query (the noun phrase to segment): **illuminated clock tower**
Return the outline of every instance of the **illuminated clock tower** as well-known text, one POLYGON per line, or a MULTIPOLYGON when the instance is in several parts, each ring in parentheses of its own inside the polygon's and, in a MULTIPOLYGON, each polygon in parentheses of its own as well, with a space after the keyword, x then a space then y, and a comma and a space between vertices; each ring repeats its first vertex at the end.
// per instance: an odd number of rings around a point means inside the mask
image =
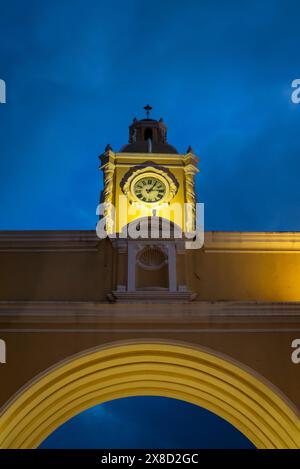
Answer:
POLYGON ((104 188, 100 199, 103 204, 102 221, 116 251, 115 276, 115 288, 110 299, 121 301, 133 301, 141 297, 153 300, 189 300, 193 296, 186 288, 185 269, 186 234, 194 232, 195 226, 196 199, 194 187, 194 176, 198 172, 197 165, 198 161, 190 146, 185 154, 180 154, 167 140, 167 129, 162 119, 156 120, 149 117, 151 107, 146 105, 147 118, 139 120, 135 118, 129 128, 129 142, 118 152, 114 152, 109 144, 106 148, 104 154, 100 156, 104 180, 104 188))

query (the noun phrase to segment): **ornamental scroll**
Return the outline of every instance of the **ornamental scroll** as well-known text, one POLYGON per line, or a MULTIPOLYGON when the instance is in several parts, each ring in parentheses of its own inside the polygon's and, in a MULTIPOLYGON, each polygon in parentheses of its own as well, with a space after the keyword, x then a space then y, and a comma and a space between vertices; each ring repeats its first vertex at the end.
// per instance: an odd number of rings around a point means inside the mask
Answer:
POLYGON ((114 176, 115 166, 109 162, 103 166, 104 176, 104 188, 103 192, 104 196, 104 202, 105 206, 104 211, 104 216, 106 220, 106 232, 111 235, 114 231, 114 226, 115 222, 114 217, 113 196, 114 196, 113 192, 114 184, 114 176))
POLYGON ((186 232, 191 232, 195 231, 196 227, 196 203, 195 188, 194 179, 197 169, 194 165, 190 164, 185 167, 185 186, 186 202, 187 204, 185 212, 186 221, 185 222, 185 228, 186 232))

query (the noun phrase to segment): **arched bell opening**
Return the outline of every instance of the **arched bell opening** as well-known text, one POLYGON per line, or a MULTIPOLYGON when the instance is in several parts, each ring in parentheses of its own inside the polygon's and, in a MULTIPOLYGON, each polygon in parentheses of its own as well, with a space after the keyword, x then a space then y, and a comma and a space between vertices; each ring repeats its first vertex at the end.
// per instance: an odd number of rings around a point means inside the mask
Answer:
POLYGON ((168 271, 168 254, 161 248, 154 245, 146 245, 137 253, 136 260, 136 286, 137 290, 167 290, 169 286, 168 271))

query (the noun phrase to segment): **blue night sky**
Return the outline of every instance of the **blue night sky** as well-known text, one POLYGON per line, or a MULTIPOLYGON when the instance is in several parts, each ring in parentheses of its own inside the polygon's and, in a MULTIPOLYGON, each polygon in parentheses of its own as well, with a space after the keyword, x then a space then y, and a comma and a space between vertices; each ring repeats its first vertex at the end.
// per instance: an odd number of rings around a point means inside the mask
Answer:
MULTIPOLYGON (((128 126, 134 117, 144 116, 143 106, 149 102, 153 107, 153 118, 163 117, 169 129, 169 141, 183 153, 190 143, 201 160, 197 184, 198 200, 205 203, 205 230, 300 231, 299 201, 300 197, 299 173, 300 165, 300 106, 291 102, 291 82, 300 76, 300 2, 291 0, 179 0, 43 0, 0 0, 0 77, 7 83, 7 103, 0 106, 0 229, 94 229, 97 219, 95 212, 102 184, 98 168, 98 156, 109 142, 116 151, 128 141, 128 126)), ((118 411, 133 441, 141 430, 135 422, 142 418, 143 438, 148 435, 146 414, 135 412, 128 401, 120 401, 78 417, 85 426, 87 418, 93 428, 104 420, 111 427, 118 411)), ((211 416, 200 409, 191 409, 178 403, 178 427, 194 412, 194 427, 191 419, 189 424, 198 438, 192 442, 200 446, 204 427, 214 432, 211 416)), ((154 413, 168 408, 172 418, 176 404, 163 405, 152 400, 148 407, 154 413)), ((172 429, 172 436, 166 442, 171 446, 186 445, 186 438, 172 429)), ((66 430, 66 444, 71 444, 70 433, 66 430)), ((236 436, 235 444, 242 447, 241 440, 236 436)))
POLYGON ((44 449, 58 448, 65 448, 66 443, 71 448, 143 448, 178 449, 183 448, 226 449, 231 448, 248 449, 255 448, 245 436, 224 420, 206 410, 194 405, 181 401, 159 397, 131 397, 108 402, 90 409, 74 417, 54 432, 40 447, 44 449))

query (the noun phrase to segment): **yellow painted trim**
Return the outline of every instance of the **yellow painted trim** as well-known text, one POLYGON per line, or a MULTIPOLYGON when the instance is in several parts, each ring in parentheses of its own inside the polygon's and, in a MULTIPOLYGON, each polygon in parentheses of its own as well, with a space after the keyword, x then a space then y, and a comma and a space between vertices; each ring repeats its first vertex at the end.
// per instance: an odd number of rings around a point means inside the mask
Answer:
POLYGON ((90 407, 114 399, 131 396, 161 396, 179 399, 208 409, 234 425, 259 448, 300 448, 300 418, 283 397, 256 375, 236 364, 207 350, 181 344, 149 341, 145 342, 119 343, 87 351, 57 365, 32 382, 7 405, 0 417, 0 448, 35 448, 58 427, 77 414, 90 407))

